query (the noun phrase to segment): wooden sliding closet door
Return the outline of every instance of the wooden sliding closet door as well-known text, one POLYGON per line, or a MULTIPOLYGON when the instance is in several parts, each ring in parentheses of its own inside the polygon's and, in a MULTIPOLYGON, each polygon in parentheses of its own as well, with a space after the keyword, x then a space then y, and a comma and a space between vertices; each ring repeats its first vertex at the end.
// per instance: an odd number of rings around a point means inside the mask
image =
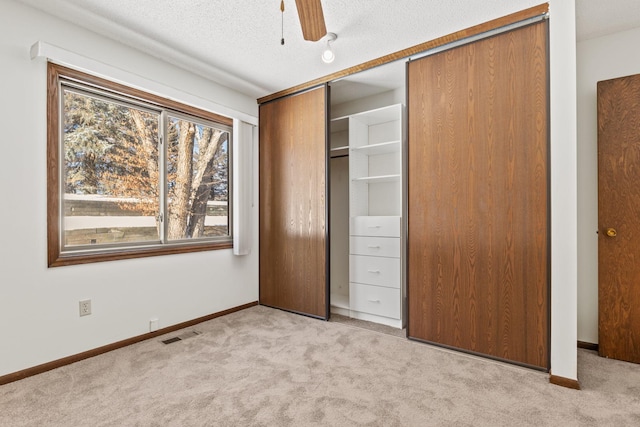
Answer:
POLYGON ((409 122, 408 147, 408 337, 544 369, 549 368, 549 267, 547 23, 541 22, 420 59, 408 64, 409 122))
POLYGON ((260 303, 265 305, 322 318, 328 318, 327 269, 327 199, 326 176, 327 153, 326 146, 326 87, 275 100, 260 106, 259 154, 260 184, 260 303))

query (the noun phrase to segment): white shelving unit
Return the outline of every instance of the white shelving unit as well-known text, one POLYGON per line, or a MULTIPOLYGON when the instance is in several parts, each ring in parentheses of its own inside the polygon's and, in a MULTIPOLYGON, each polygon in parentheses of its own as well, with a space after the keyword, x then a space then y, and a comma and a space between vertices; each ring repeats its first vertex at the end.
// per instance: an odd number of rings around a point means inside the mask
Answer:
MULTIPOLYGON (((344 151, 344 133, 348 134, 348 223, 348 290, 344 285, 332 282, 331 306, 332 312, 400 328, 404 325, 403 304, 404 288, 401 271, 402 261, 401 226, 402 202, 402 175, 403 107, 401 103, 336 119, 331 122, 331 153, 344 151)), ((332 264, 336 247, 332 227, 332 264)), ((332 192, 334 189, 333 182, 340 173, 332 170, 332 192)), ((339 275, 342 284, 345 279, 346 275, 343 270, 339 275)), ((332 206, 332 215, 339 213, 332 206)))

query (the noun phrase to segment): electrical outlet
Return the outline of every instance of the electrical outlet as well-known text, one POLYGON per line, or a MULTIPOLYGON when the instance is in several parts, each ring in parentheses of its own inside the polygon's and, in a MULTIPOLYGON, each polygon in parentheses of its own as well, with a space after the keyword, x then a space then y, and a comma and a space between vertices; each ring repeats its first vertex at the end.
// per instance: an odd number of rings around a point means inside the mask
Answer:
POLYGON ((82 316, 86 316, 91 314, 91 301, 92 300, 88 299, 87 300, 83 300, 79 301, 79 315, 82 316))

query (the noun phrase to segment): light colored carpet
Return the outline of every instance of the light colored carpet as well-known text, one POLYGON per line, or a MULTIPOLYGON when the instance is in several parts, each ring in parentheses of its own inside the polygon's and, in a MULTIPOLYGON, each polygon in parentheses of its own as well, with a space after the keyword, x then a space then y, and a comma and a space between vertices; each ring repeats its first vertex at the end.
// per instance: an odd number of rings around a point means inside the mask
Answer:
POLYGON ((0 426, 26 426, 625 426, 640 425, 640 366, 601 358, 589 351, 579 351, 580 378, 584 390, 576 391, 549 384, 546 374, 440 349, 394 336, 334 322, 325 322, 264 307, 254 307, 195 326, 201 334, 166 346, 157 339, 147 341, 0 387, 0 426))
POLYGON ((332 322, 336 322, 351 326, 358 327, 370 330, 395 336, 400 337, 406 338, 406 329, 400 329, 377 323, 370 322, 357 319, 337 314, 332 313, 329 320, 332 322))

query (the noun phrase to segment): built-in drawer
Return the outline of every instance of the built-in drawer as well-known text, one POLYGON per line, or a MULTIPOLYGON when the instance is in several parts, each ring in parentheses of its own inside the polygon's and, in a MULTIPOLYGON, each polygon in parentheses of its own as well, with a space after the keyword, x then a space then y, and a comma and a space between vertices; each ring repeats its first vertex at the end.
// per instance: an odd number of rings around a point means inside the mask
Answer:
POLYGON ((396 319, 400 319, 400 290, 398 289, 355 283, 350 283, 350 310, 377 315, 396 319))
POLYGON ((378 257, 370 256, 350 255, 350 282, 354 282, 396 288, 400 288, 400 259, 396 258, 378 257))
POLYGON ((350 235, 363 236, 400 237, 400 216, 356 216, 351 218, 350 235))
POLYGON ((350 250, 351 254, 360 255, 391 257, 400 258, 400 238, 396 237, 376 237, 350 236, 350 250))

